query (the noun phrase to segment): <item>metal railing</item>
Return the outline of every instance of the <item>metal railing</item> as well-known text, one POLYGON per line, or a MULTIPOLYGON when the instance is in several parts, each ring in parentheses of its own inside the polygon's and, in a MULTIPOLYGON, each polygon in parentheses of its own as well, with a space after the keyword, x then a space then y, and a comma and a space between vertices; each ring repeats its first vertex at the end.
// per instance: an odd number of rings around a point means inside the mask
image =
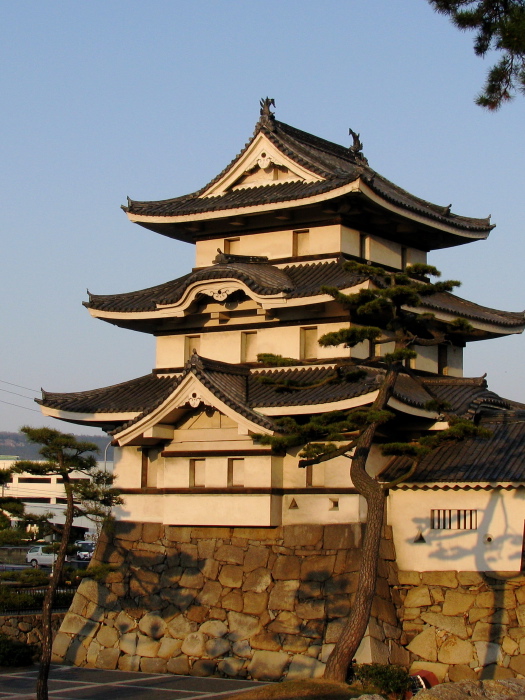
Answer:
MULTIPOLYGON (((0 615, 11 614, 33 614, 42 612, 42 608, 46 587, 22 588, 17 588, 9 586, 0 586, 0 615)), ((70 606, 77 588, 65 587, 58 587, 54 597, 53 612, 67 611, 70 606)))

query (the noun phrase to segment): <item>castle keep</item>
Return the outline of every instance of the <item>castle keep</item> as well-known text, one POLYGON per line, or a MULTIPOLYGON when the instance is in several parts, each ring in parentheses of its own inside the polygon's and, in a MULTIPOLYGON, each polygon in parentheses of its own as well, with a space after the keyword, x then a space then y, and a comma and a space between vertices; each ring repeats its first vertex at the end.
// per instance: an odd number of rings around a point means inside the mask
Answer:
MULTIPOLYGON (((150 374, 114 386, 64 394, 42 392, 42 413, 73 423, 100 427, 114 438, 116 479, 126 503, 115 512, 115 526, 103 533, 94 560, 116 565, 104 584, 84 581, 55 642, 55 657, 78 665, 276 679, 320 675, 350 608, 356 584, 366 504, 350 482, 348 457, 342 456, 299 470, 297 447, 277 455, 259 436, 280 434, 282 417, 300 418, 372 404, 385 373, 383 358, 395 344, 386 331, 379 344, 364 341, 354 348, 319 346, 320 336, 350 325, 347 312, 324 288, 353 292, 373 284, 364 274, 346 269, 345 261, 372 263, 394 273, 426 261, 430 251, 486 239, 493 227, 488 219, 469 218, 411 195, 370 168, 357 133, 350 148, 334 144, 278 121, 265 99, 253 137, 227 167, 199 191, 165 201, 128 201, 124 211, 130 220, 154 232, 196 247, 196 267, 186 275, 154 287, 117 295, 90 295, 85 304, 92 317, 156 337, 156 365, 150 374), (341 364, 362 370, 356 381, 327 381, 341 364)), ((449 401, 455 413, 491 427, 494 437, 481 447, 475 439, 433 453, 409 480, 390 492, 373 615, 358 658, 408 664, 413 657, 439 664, 437 641, 429 659, 408 645, 432 624, 415 615, 407 628, 403 610, 405 588, 425 589, 424 577, 401 583, 397 572, 520 571, 523 536, 522 454, 525 435, 522 406, 491 393, 483 378, 463 378, 463 352, 467 343, 523 332, 525 314, 485 308, 446 291, 427 296, 413 314, 432 313, 437 329, 459 317, 470 322, 464 331, 438 345, 417 347, 418 355, 399 377, 389 407, 395 414, 395 434, 405 436, 443 429, 447 423, 426 405, 435 398, 449 401)), ((370 472, 387 482, 403 471, 403 460, 387 460, 377 447, 370 458, 370 472)), ((487 666, 473 651, 467 667, 487 666)), ((483 576, 471 585, 488 586, 483 576)))

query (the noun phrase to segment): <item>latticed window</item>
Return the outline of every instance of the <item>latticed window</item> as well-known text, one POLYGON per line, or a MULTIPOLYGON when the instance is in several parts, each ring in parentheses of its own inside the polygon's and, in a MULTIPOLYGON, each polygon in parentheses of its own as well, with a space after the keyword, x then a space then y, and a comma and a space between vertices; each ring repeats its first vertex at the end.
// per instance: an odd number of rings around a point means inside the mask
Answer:
POLYGON ((431 529, 473 530, 477 529, 477 509, 431 509, 431 529))

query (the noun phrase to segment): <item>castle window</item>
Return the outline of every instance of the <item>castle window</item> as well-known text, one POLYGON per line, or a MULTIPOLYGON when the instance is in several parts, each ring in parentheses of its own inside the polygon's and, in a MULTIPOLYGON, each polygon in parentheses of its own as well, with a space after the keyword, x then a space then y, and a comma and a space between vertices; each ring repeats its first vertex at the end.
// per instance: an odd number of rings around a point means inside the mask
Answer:
POLYGON ((243 332, 241 335, 241 362, 257 362, 257 331, 253 332, 243 332))
POLYGON ((193 335, 185 337, 184 357, 184 362, 186 362, 190 359, 192 354, 194 350, 200 355, 200 343, 201 335, 193 335))
POLYGON ((448 347, 441 343, 438 347, 438 373, 444 375, 448 375, 448 347))
POLYGON ((431 509, 431 529, 464 530, 473 530, 477 529, 477 509, 431 509))
POLYGON ((240 254, 240 238, 235 238, 224 239, 224 254, 230 254, 235 255, 240 254))
POLYGON ((301 359, 316 359, 318 355, 318 327, 310 327, 308 328, 301 328, 301 359))
POLYGON ((369 258, 369 246, 368 235, 361 233, 359 239, 359 258, 366 260, 369 258))
POLYGON ((309 229, 305 229, 303 230, 299 230, 293 231, 293 250, 292 254, 294 257, 307 255, 309 252, 309 229))
POLYGON ((190 459, 189 472, 189 487, 205 487, 205 459, 190 459))
POLYGON ((244 478, 245 468, 244 459, 240 458, 228 458, 228 468, 227 483, 228 487, 237 487, 244 486, 244 478))
POLYGON ((330 498, 329 500, 330 506, 329 505, 329 510, 334 511, 338 511, 339 509, 339 499, 334 498, 330 498))

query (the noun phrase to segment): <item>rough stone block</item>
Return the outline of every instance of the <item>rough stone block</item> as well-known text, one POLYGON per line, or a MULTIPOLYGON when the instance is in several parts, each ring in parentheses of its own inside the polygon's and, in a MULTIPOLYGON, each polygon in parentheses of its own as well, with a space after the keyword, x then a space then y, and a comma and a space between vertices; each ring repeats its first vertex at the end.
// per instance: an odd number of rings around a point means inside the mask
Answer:
POLYGON ((143 528, 142 523, 119 521, 113 523, 114 530, 113 535, 115 539, 125 540, 135 542, 142 539, 142 532, 143 528))
POLYGON ((118 637, 118 632, 114 627, 110 627, 106 625, 102 625, 98 631, 96 639, 102 646, 107 647, 112 647, 116 644, 118 637))
POLYGON ((185 613, 187 619, 195 622, 199 624, 203 623, 206 619, 208 614, 208 609, 204 606, 197 605, 193 605, 188 608, 185 613))
POLYGON ((193 632, 184 638, 181 648, 182 653, 188 656, 192 656, 201 657, 205 655, 205 645, 207 640, 206 635, 199 632, 193 632))
POLYGON ((242 587, 244 591, 253 591, 259 593, 265 591, 272 582, 272 577, 268 569, 264 568, 259 568, 252 571, 246 575, 246 578, 242 587))
POLYGON ((458 682, 464 680, 477 680, 479 674, 473 669, 469 666, 459 664, 450 666, 448 674, 450 682, 458 682))
POLYGON ((239 589, 234 589, 222 598, 222 606, 225 610, 229 610, 237 612, 242 612, 244 605, 243 595, 239 589))
POLYGON ((189 543, 183 543, 180 547, 180 562, 182 567, 187 568, 194 568, 198 566, 198 550, 197 545, 189 543))
MULTIPOLYGON (((357 573, 346 573, 344 574, 335 576, 326 581, 324 588, 325 594, 326 596, 335 595, 349 595, 357 591, 358 577, 357 573)), ((305 582, 301 587, 303 590, 304 585, 310 582, 305 582)))
POLYGON ((268 629, 273 632, 292 635, 300 633, 301 623, 301 619, 292 612, 287 611, 283 611, 268 625, 268 629))
POLYGON ((126 633, 136 628, 138 623, 124 611, 121 611, 118 615, 114 623, 115 627, 121 635, 126 633))
POLYGON ((131 656, 126 654, 120 656, 118 662, 118 669, 123 671, 134 672, 138 672, 140 668, 140 663, 141 657, 137 656, 131 656))
MULTIPOLYGON (((501 663, 503 659, 500 646, 499 644, 485 641, 476 641, 474 645, 479 663, 478 666, 487 666, 491 664, 501 663)), ((452 663, 466 663, 463 661, 458 661, 456 662, 449 662, 452 663)))
POLYGON ((286 677, 287 680, 303 679, 308 678, 320 678, 323 676, 325 669, 325 663, 311 657, 302 655, 295 655, 292 659, 286 677))
POLYGON ((139 627, 140 631, 144 634, 155 639, 159 639, 164 636, 166 628, 166 622, 157 611, 152 613, 148 613, 140 620, 139 627))
POLYGON ((268 608, 268 593, 266 592, 259 593, 252 591, 247 591, 243 597, 243 608, 242 612, 253 615, 262 615, 268 608))
POLYGON ((445 595, 445 600, 443 606, 443 614, 452 616, 461 615, 469 611, 476 599, 476 594, 464 593, 457 590, 448 590, 445 595))
POLYGON ((244 658, 251 658, 253 654, 253 651, 250 644, 247 640, 239 640, 241 641, 234 642, 232 648, 233 653, 237 656, 244 658))
POLYGON ((202 574, 206 579, 216 580, 219 572, 220 565, 218 561, 212 558, 208 558, 201 561, 199 561, 199 567, 202 574))
POLYGON ((263 630, 257 634, 250 638, 250 644, 253 649, 259 649, 272 651, 276 651, 280 650, 281 644, 278 634, 263 630))
MULTIPOLYGON (((490 665, 482 669, 479 675, 480 679, 487 679, 494 682, 499 680, 503 680, 515 678, 515 672, 509 668, 505 668, 500 666, 494 665, 490 665)), ((523 686, 518 692, 521 694, 523 686)))
POLYGON ((173 639, 168 637, 164 637, 161 641, 159 649, 157 653, 159 658, 168 659, 177 656, 181 653, 182 639, 173 639))
POLYGON ((299 579, 301 563, 300 557, 281 555, 277 557, 272 569, 272 575, 275 580, 284 580, 299 579))
POLYGON ((346 558, 345 571, 348 572, 355 572, 360 570, 362 558, 362 554, 360 550, 353 549, 347 552, 346 558))
POLYGON ((214 538, 209 539, 199 539, 197 543, 198 553, 199 558, 202 559, 212 558, 215 550, 217 540, 214 538))
POLYGON ((361 543, 361 535, 362 529, 360 524, 334 524, 330 525, 326 525, 324 529, 324 536, 323 547, 327 550, 335 550, 342 549, 346 550, 359 548, 361 543))
POLYGON ((163 525, 159 523, 144 523, 143 526, 142 537, 142 541, 146 543, 153 543, 157 541, 162 538, 163 534, 163 525))
POLYGON ((234 677, 238 675, 241 671, 245 663, 244 659, 241 659, 233 657, 227 657, 218 662, 218 670, 223 674, 230 677, 234 677))
POLYGON ((108 670, 112 670, 116 669, 118 660, 121 651, 117 648, 104 648, 99 651, 96 661, 96 667, 102 669, 108 670))
POLYGON ((307 620, 301 625, 301 629, 300 631, 303 636, 312 639, 320 639, 323 637, 325 628, 325 620, 314 619, 312 620, 307 620))
POLYGON ((438 661, 442 663, 455 664, 469 664, 474 658, 474 647, 469 641, 460 639, 451 634, 442 644, 438 651, 438 661))
POLYGON ((325 581, 330 578, 333 572, 335 561, 335 555, 329 555, 327 556, 314 556, 304 558, 301 565, 301 576, 302 580, 325 581))
POLYGON ((71 642, 64 659, 66 663, 76 666, 82 666, 87 655, 87 648, 83 644, 81 638, 74 638, 71 642))
POLYGON ((153 658, 157 656, 159 647, 160 647, 160 642, 155 640, 147 636, 138 633, 136 639, 137 643, 136 650, 135 654, 144 657, 148 657, 153 658))
POLYGON ((508 636, 503 639, 502 644, 502 648, 503 652, 511 656, 515 655, 519 648, 519 644, 514 640, 508 636))
POLYGON ((390 646, 390 650, 389 663, 407 668, 410 663, 410 655, 408 651, 404 647, 399 644, 395 642, 391 642, 390 646))
POLYGON ((177 675, 189 675, 189 660, 187 656, 182 656, 182 655, 175 658, 170 659, 167 664, 166 670, 170 673, 177 675))
POLYGON ((163 572, 160 579, 160 585, 162 588, 166 587, 170 587, 178 583, 180 580, 184 571, 184 569, 180 566, 174 566, 170 567, 163 572))
POLYGON ((317 525, 309 524, 307 525, 289 525, 284 527, 283 540, 284 546, 289 547, 316 546, 322 540, 324 529, 322 525, 317 525))
POLYGON ((200 626, 199 632, 203 633, 210 637, 217 638, 223 637, 227 634, 228 630, 227 626, 222 621, 216 620, 209 620, 200 626))
POLYGON ((244 639, 248 639, 259 632, 261 625, 260 618, 250 616, 239 612, 232 611, 228 613, 229 637, 234 642, 244 639))
POLYGON ((434 662, 437 661, 437 645, 435 629, 431 627, 426 629, 412 639, 412 641, 408 644, 407 649, 418 656, 425 660, 434 662))
POLYGON ((525 677, 525 654, 521 654, 510 659, 509 668, 521 675, 525 677))
POLYGON ((166 673, 167 667, 167 663, 166 659, 160 658, 142 658, 140 664, 140 668, 142 672, 149 673, 166 673))
POLYGON ((422 572, 422 584, 446 587, 449 588, 457 588, 458 582, 456 572, 452 571, 434 571, 430 572, 422 572))
POLYGON ((304 620, 323 619, 325 616, 325 600, 313 599, 296 604, 296 614, 304 620))
POLYGON ((395 561, 396 557, 395 549, 392 541, 383 539, 380 542, 380 548, 379 555, 383 560, 388 561, 395 561))
POLYGON ((346 624, 347 620, 343 618, 341 618, 328 623, 325 638, 325 643, 336 643, 338 640, 342 631, 346 624))
POLYGON ((496 623, 486 622, 481 621, 476 623, 472 634, 471 641, 475 642, 480 641, 497 641, 505 636, 507 631, 507 627, 496 623))
POLYGON ((132 597, 156 593, 159 588, 159 583, 160 579, 159 574, 153 571, 145 569, 137 569, 130 581, 130 594, 132 597))
POLYGON ((249 572, 262 567, 266 567, 269 555, 269 551, 266 547, 256 546, 250 546, 246 552, 243 567, 245 572, 249 572))
POLYGON ((207 677, 212 676, 215 674, 217 662, 211 659, 197 659, 193 664, 191 668, 191 675, 199 677, 207 677))
POLYGON ((61 632, 76 636, 78 635, 86 637, 94 636, 100 624, 97 622, 86 619, 77 615, 68 613, 65 617, 60 629, 61 632))
POLYGON ((480 573, 476 572, 457 572, 457 577, 460 584, 464 586, 475 586, 483 583, 483 577, 480 573))
POLYGON ((191 535, 192 527, 166 526, 164 534, 165 539, 171 542, 184 543, 189 543, 191 539, 191 535))
POLYGON ((248 672, 255 680, 278 681, 282 676, 290 658, 287 653, 270 651, 256 651, 253 656, 248 666, 248 672))
POLYGON ((196 599, 199 604, 209 606, 215 606, 220 599, 223 589, 222 585, 217 581, 207 581, 204 585, 202 589, 198 594, 196 599))
POLYGON ((230 642, 226 639, 222 637, 216 637, 208 640, 205 645, 205 655, 212 659, 219 657, 231 652, 230 642))
POLYGON ((121 635, 119 639, 119 647, 123 653, 130 655, 136 655, 137 639, 137 632, 130 632, 121 635))
POLYGON ((163 596, 169 600, 174 605, 182 611, 184 611, 188 609, 195 599, 197 593, 197 589, 185 588, 179 588, 169 591, 164 591, 163 596))
POLYGON ((180 587, 195 589, 201 589, 204 584, 204 578, 202 572, 197 568, 188 568, 184 570, 179 582, 180 587))
POLYGON ((282 636, 282 650, 285 651, 295 653, 302 653, 306 652, 311 641, 301 636, 286 634, 282 636))
POLYGON ((472 608, 469 612, 469 621, 471 625, 477 622, 486 618, 489 618, 490 620, 494 619, 495 609, 493 608, 472 608))
POLYGON ((270 593, 268 606, 272 610, 286 610, 293 611, 295 606, 297 594, 299 587, 299 581, 293 580, 288 581, 278 581, 270 593))
POLYGON ((407 593, 404 603, 406 608, 418 608, 424 606, 428 606, 432 604, 430 593, 428 586, 421 585, 409 590, 407 593))
POLYGON ((239 547, 230 545, 221 545, 217 550, 215 554, 215 559, 231 564, 242 565, 244 561, 245 553, 243 549, 239 547))
POLYGON ((243 580, 243 571, 242 567, 233 565, 224 565, 221 570, 219 576, 219 580, 222 585, 226 587, 233 588, 238 588, 242 586, 243 580))
POLYGON ((419 572, 411 571, 398 571, 398 579, 400 585, 413 585, 418 586, 421 582, 421 575, 419 572))
POLYGON ((427 612, 429 613, 422 613, 421 618, 427 623, 437 628, 453 634, 462 639, 466 639, 468 635, 465 623, 464 618, 452 617, 438 613, 427 612))
POLYGON ((374 599, 372 606, 372 615, 377 618, 393 626, 398 625, 398 620, 396 611, 394 605, 390 602, 376 596, 374 599))

